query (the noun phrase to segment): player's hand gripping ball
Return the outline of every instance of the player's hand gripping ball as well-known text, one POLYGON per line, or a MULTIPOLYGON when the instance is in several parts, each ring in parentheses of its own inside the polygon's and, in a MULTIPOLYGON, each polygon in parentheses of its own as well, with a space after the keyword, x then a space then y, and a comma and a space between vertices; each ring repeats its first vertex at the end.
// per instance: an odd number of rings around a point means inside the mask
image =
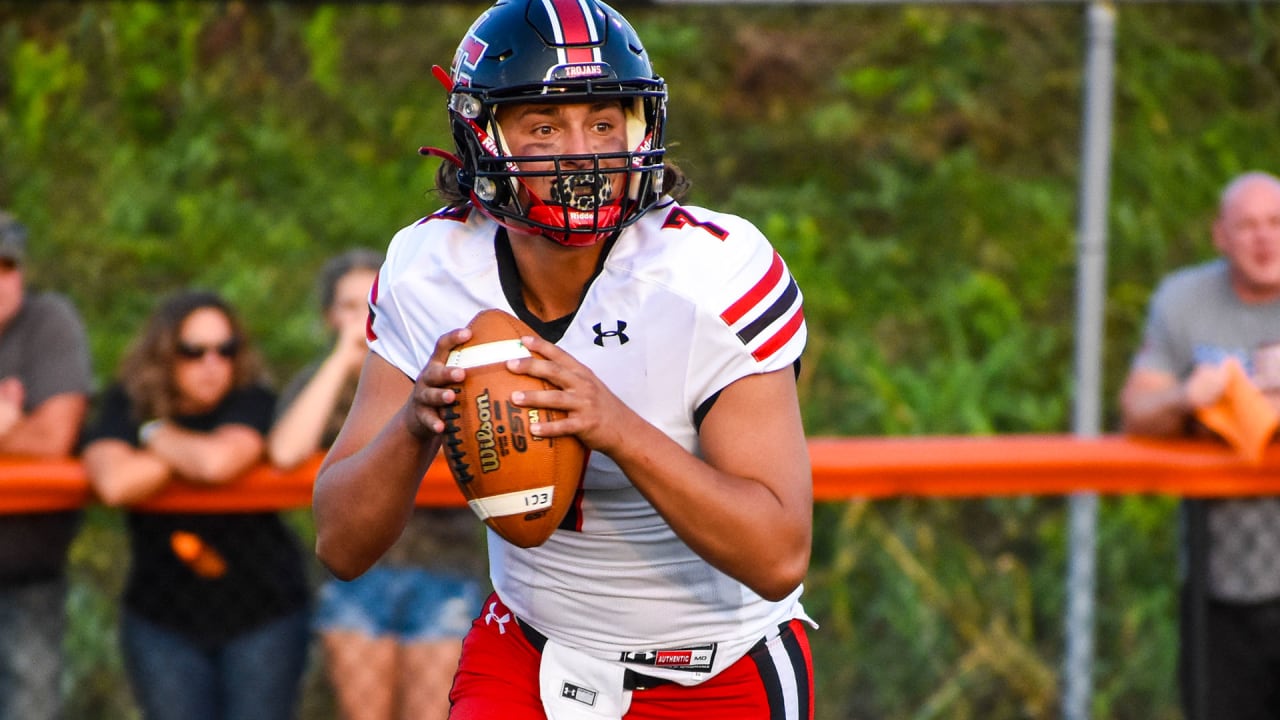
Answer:
POLYGON ((456 483, 477 516, 508 542, 526 549, 543 544, 560 524, 571 505, 585 469, 587 450, 576 437, 534 437, 529 423, 552 420, 563 415, 561 411, 517 406, 510 402, 511 392, 552 389, 556 387, 541 378, 509 372, 505 365, 507 360, 533 356, 519 338, 535 334, 524 322, 502 310, 492 309, 480 312, 468 323, 473 338, 450 353, 446 365, 466 369, 466 380, 453 387, 457 401, 445 410, 445 457, 456 483))

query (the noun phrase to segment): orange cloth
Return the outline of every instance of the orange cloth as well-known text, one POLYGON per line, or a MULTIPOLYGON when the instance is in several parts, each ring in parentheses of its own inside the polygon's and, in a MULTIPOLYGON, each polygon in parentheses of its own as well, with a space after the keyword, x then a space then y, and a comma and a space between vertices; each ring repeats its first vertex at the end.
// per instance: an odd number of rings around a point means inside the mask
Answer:
POLYGON ((1255 465, 1261 462, 1265 450, 1280 422, 1280 415, 1260 390, 1251 382, 1238 362, 1227 362, 1228 378, 1226 388, 1217 402, 1196 411, 1197 419, 1224 439, 1248 462, 1255 465))

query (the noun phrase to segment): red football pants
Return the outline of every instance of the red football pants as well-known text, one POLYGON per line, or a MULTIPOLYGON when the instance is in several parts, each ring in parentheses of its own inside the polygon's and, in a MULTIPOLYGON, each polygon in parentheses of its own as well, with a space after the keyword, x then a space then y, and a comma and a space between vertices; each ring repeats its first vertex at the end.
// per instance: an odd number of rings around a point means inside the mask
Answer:
MULTIPOLYGON (((778 638, 757 644, 742 658, 711 679, 696 686, 683 686, 673 683, 634 691, 626 720, 814 720, 812 658, 803 622, 794 620, 784 625, 778 638)), ((459 667, 450 694, 450 720, 546 720, 538 690, 540 654, 524 635, 514 617, 495 595, 491 595, 464 641, 459 667)))

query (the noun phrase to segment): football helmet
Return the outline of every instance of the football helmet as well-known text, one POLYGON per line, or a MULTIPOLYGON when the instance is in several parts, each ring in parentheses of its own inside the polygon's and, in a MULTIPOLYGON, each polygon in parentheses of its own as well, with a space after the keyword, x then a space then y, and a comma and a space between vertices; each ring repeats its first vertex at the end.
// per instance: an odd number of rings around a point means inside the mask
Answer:
POLYGON ((448 105, 457 156, 459 186, 475 205, 503 225, 524 231, 534 231, 567 246, 589 246, 634 222, 661 198, 663 185, 663 135, 667 97, 665 81, 655 74, 637 33, 620 13, 599 0, 500 0, 476 19, 457 49, 447 78, 441 77, 450 93, 448 105), (496 121, 496 111, 503 104, 550 100, 581 103, 618 99, 626 117, 626 152, 587 155, 515 156, 509 152, 496 121), (525 181, 532 177, 552 178, 551 197, 538 197, 525 181), (543 163, 550 170, 522 170, 520 164, 543 163))

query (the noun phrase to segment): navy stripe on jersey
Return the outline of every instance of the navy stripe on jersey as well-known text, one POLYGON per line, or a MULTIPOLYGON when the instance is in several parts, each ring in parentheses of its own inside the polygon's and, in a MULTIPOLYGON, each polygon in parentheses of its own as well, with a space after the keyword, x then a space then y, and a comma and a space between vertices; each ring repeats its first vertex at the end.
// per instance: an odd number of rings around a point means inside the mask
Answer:
POLYGON ((751 353, 757 361, 764 361, 792 340, 803 325, 803 313, 799 301, 799 288, 795 280, 786 270, 780 255, 775 250, 770 266, 755 284, 720 314, 721 319, 731 327, 746 319, 746 324, 739 328, 736 334, 745 346, 755 343, 764 332, 784 317, 790 315, 776 332, 759 343, 751 353), (773 292, 778 292, 778 296, 766 306, 762 304, 773 292))
POLYGON ((789 720, 785 713, 785 703, 782 686, 782 680, 770 654, 766 643, 762 641, 750 653, 751 659, 755 664, 765 690, 769 709, 769 720, 789 720))
POLYGON ((793 338, 803 324, 804 318, 802 308, 797 307, 795 312, 782 328, 752 353, 752 357, 759 361, 761 361, 770 356, 793 338))
POLYGON ((799 294, 799 289, 795 279, 791 278, 786 288, 766 310, 737 332, 737 336, 742 340, 744 344, 748 344, 753 340, 771 324, 782 317, 792 305, 799 294))
POLYGON ((783 632, 785 649, 797 678, 797 688, 800 720, 810 720, 814 717, 813 700, 810 694, 810 688, 807 679, 809 672, 809 661, 801 644, 794 632, 789 629, 783 632), (803 677, 805 681, 799 681, 803 677))
POLYGON ((812 699, 809 693, 810 664, 793 626, 796 621, 782 624, 780 636, 772 642, 761 641, 749 652, 749 656, 757 668, 766 696, 769 708, 769 720, 812 720, 812 699))

